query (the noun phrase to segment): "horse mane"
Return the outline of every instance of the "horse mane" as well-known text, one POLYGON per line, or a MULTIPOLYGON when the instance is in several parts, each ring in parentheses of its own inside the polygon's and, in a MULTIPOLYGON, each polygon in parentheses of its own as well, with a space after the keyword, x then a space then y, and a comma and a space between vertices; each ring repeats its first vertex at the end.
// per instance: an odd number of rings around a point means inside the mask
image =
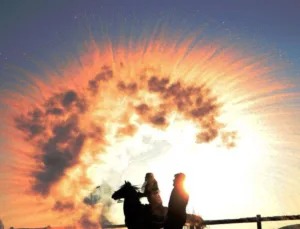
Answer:
POLYGON ((124 184, 119 188, 121 189, 127 186, 129 186, 133 188, 137 193, 138 191, 139 193, 140 189, 137 185, 133 185, 129 182, 125 182, 125 184, 124 184))

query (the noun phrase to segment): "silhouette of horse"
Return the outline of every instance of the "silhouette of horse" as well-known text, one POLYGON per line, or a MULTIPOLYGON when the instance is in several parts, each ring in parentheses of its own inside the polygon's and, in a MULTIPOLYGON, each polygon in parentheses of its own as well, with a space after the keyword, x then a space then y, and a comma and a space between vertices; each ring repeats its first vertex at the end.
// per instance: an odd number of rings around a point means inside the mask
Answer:
POLYGON ((121 186, 119 190, 115 191, 112 196, 113 200, 118 200, 124 198, 123 210, 125 217, 125 224, 128 229, 143 229, 141 228, 150 229, 158 229, 162 227, 162 224, 156 223, 152 220, 154 219, 151 214, 150 205, 145 205, 140 202, 140 198, 144 196, 139 192, 139 188, 133 185, 129 182, 125 181, 125 184, 121 186))
MULTIPOLYGON (((158 229, 163 227, 164 219, 156 219, 152 216, 151 211, 149 204, 144 205, 140 203, 140 198, 145 196, 139 192, 139 188, 133 185, 129 182, 125 181, 125 184, 120 187, 120 189, 113 193, 112 197, 115 201, 124 198, 123 210, 125 217, 125 224, 128 229, 139 229, 143 228, 148 229, 158 229)), ((188 225, 193 225, 201 229, 205 227, 203 220, 200 216, 192 214, 187 214, 187 218, 186 223, 188 225)), ((164 218, 167 214, 168 208, 164 207, 164 218)))

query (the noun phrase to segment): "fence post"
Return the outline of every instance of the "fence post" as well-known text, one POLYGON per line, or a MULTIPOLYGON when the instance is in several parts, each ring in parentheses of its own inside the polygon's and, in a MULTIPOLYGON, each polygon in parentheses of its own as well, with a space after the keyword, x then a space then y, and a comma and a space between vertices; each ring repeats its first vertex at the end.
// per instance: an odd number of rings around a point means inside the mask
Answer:
POLYGON ((262 229, 261 220, 261 215, 258 215, 256 216, 257 220, 257 229, 262 229))

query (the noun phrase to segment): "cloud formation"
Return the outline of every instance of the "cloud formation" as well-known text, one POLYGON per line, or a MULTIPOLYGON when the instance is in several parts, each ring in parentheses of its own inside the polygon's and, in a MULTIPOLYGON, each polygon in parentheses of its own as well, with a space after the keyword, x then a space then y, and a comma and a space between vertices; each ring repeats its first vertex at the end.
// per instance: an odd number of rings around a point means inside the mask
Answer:
POLYGON ((79 222, 81 227, 87 229, 96 229, 100 228, 100 223, 92 221, 90 218, 91 217, 87 214, 83 214, 80 219, 79 222))
POLYGON ((56 201, 56 202, 53 207, 52 210, 55 211, 63 212, 64 211, 69 211, 74 209, 74 203, 72 202, 68 202, 56 201))
MULTIPOLYGON (((223 130, 225 124, 218 122, 218 118, 221 106, 215 97, 205 85, 188 84, 179 80, 175 81, 169 77, 163 77, 155 74, 148 76, 143 75, 142 79, 138 76, 127 79, 118 79, 112 67, 105 65, 98 74, 88 81, 86 86, 83 85, 83 90, 78 90, 66 88, 59 93, 52 94, 43 104, 39 104, 34 108, 25 113, 21 113, 15 117, 15 127, 23 133, 24 139, 34 147, 33 157, 37 165, 32 171, 33 182, 31 187, 32 191, 45 197, 49 196, 53 187, 62 182, 72 168, 81 165, 83 161, 105 152, 106 147, 110 145, 107 134, 114 134, 116 138, 132 136, 138 131, 138 124, 130 122, 130 118, 136 115, 140 124, 148 124, 155 128, 165 130, 170 124, 169 118, 173 112, 180 114, 184 119, 193 121, 199 130, 196 137, 198 143, 208 143, 220 137, 222 144, 228 148, 235 146, 236 132, 227 132, 223 130), (111 97, 114 90, 113 97, 126 99, 126 103, 120 107, 115 106, 117 100, 111 97), (107 126, 112 123, 117 126, 117 131, 112 133, 113 128, 107 126), (143 99, 150 96, 155 99, 143 99)), ((98 216, 101 222, 109 222, 109 210, 112 204, 110 198, 112 191, 108 184, 102 183, 99 189, 90 195, 83 198, 82 203, 91 208, 100 203, 102 207, 102 213, 98 216), (108 190, 106 194, 103 190, 108 190)), ((62 201, 58 198, 52 210, 60 212, 76 209, 76 204, 62 201)), ((80 219, 80 224, 86 228, 97 228, 100 226, 94 220, 90 220, 88 213, 84 213, 80 219)), ((87 176, 88 162, 83 168, 81 176, 87 176)), ((88 177, 83 177, 81 184, 90 182, 88 177)))
MULTIPOLYGON (((67 169, 72 167, 79 163, 80 156, 84 149, 85 142, 98 136, 99 139, 103 139, 105 135, 104 130, 106 125, 90 127, 88 131, 80 126, 80 120, 82 116, 89 114, 89 106, 93 106, 91 98, 96 98, 99 91, 105 95, 105 83, 113 80, 114 76, 112 68, 108 66, 103 66, 101 72, 88 82, 87 90, 91 92, 91 95, 84 95, 72 90, 67 89, 63 92, 52 95, 41 107, 37 107, 26 114, 22 114, 15 118, 16 127, 25 134, 25 139, 30 141, 36 145, 37 152, 35 158, 37 161, 38 168, 33 174, 35 182, 32 188, 34 191, 46 196, 49 192, 51 185, 61 180, 67 169)), ((128 115, 137 114, 144 123, 149 123, 155 127, 164 129, 169 125, 168 118, 171 113, 175 111, 181 114, 187 119, 194 121, 199 127, 199 132, 197 136, 197 142, 202 143, 211 142, 219 136, 220 132, 224 125, 217 121, 220 105, 216 102, 217 98, 211 95, 210 90, 204 85, 197 86, 185 85, 181 81, 173 82, 167 77, 151 76, 145 79, 146 84, 142 84, 137 82, 112 81, 116 83, 116 87, 121 93, 125 93, 130 101, 130 98, 137 99, 136 93, 141 92, 158 95, 159 99, 156 104, 146 103, 140 100, 140 104, 135 105, 134 110, 127 109, 128 115)), ((137 130, 137 126, 130 123, 119 123, 123 125, 118 130, 118 136, 132 136, 137 130)), ((228 142, 228 135, 222 133, 222 142, 228 142)), ((234 146, 233 142, 231 143, 226 146, 234 146)), ((231 140, 236 140, 232 134, 231 140)))

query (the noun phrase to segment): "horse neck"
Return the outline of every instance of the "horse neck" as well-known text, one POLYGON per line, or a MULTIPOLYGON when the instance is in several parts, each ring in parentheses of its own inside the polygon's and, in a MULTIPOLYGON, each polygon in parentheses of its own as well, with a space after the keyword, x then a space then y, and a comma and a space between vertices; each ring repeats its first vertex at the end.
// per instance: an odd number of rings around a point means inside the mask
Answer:
POLYGON ((123 210, 125 218, 125 224, 128 228, 132 227, 137 228, 141 228, 139 224, 142 216, 142 211, 141 213, 142 207, 142 205, 137 195, 133 192, 125 198, 124 199, 123 210))
POLYGON ((128 213, 133 212, 137 210, 138 212, 139 210, 139 206, 141 206, 141 203, 138 197, 139 196, 134 194, 136 193, 132 192, 133 193, 129 195, 125 198, 124 199, 124 206, 123 204, 124 214, 125 212, 128 213))
POLYGON ((133 192, 131 192, 130 195, 129 195, 125 198, 124 203, 125 205, 125 202, 128 204, 138 205, 141 204, 141 203, 138 197, 137 193, 133 192))

